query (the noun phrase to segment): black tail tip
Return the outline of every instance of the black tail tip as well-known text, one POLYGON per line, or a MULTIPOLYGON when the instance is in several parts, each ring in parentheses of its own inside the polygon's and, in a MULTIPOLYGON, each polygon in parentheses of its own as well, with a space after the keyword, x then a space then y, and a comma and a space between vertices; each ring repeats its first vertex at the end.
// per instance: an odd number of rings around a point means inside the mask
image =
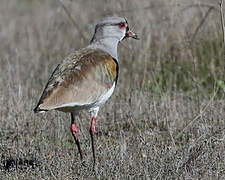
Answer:
POLYGON ((36 106, 33 110, 34 113, 45 112, 49 110, 46 109, 40 109, 39 106, 36 106))
POLYGON ((38 106, 34 108, 33 111, 34 113, 38 113, 40 110, 40 108, 38 106))

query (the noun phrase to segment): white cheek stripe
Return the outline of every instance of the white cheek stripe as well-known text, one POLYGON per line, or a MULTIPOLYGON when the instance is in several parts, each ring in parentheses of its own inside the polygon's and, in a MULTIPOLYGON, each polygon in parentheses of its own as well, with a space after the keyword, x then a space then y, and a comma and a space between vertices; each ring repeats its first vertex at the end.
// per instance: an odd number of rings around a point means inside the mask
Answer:
POLYGON ((126 32, 126 28, 124 28, 123 35, 120 40, 120 41, 123 40, 124 36, 125 38, 126 32))

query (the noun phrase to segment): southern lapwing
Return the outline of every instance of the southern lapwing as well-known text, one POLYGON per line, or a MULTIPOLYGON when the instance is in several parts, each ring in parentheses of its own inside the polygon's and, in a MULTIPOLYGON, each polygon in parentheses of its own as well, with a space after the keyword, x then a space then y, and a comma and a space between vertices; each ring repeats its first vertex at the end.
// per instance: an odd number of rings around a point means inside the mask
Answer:
POLYGON ((91 141, 94 163, 95 165, 95 155, 94 140, 95 124, 99 109, 109 98, 112 94, 117 84, 119 67, 118 62, 117 48, 120 41, 126 38, 131 37, 135 39, 138 39, 137 35, 129 29, 128 23, 126 19, 119 17, 105 17, 96 25, 94 34, 89 46, 72 53, 64 59, 62 63, 57 66, 50 77, 45 87, 38 103, 34 110, 35 113, 39 112, 43 112, 51 110, 57 110, 71 113, 71 125, 70 129, 79 151, 81 159, 82 161, 82 152, 78 138, 78 131, 76 127, 74 118, 82 109, 90 110, 92 119, 90 129, 91 141))

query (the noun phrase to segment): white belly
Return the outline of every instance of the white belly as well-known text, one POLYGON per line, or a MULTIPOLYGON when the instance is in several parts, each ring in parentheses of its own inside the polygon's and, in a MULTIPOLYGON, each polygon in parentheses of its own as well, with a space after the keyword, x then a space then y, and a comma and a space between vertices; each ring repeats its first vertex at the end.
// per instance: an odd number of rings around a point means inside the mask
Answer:
POLYGON ((110 98, 114 91, 115 87, 115 82, 114 82, 112 87, 111 87, 107 93, 101 96, 100 97, 94 104, 94 106, 101 106, 102 105, 110 98))

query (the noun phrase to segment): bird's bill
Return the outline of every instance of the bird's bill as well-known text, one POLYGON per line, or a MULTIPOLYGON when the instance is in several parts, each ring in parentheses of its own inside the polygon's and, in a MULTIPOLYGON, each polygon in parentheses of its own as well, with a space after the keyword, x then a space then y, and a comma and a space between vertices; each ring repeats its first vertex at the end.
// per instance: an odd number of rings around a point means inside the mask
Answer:
POLYGON ((138 34, 136 34, 130 30, 129 29, 126 33, 125 37, 129 38, 127 37, 129 37, 133 38, 137 40, 139 40, 139 37, 136 35, 138 34))

